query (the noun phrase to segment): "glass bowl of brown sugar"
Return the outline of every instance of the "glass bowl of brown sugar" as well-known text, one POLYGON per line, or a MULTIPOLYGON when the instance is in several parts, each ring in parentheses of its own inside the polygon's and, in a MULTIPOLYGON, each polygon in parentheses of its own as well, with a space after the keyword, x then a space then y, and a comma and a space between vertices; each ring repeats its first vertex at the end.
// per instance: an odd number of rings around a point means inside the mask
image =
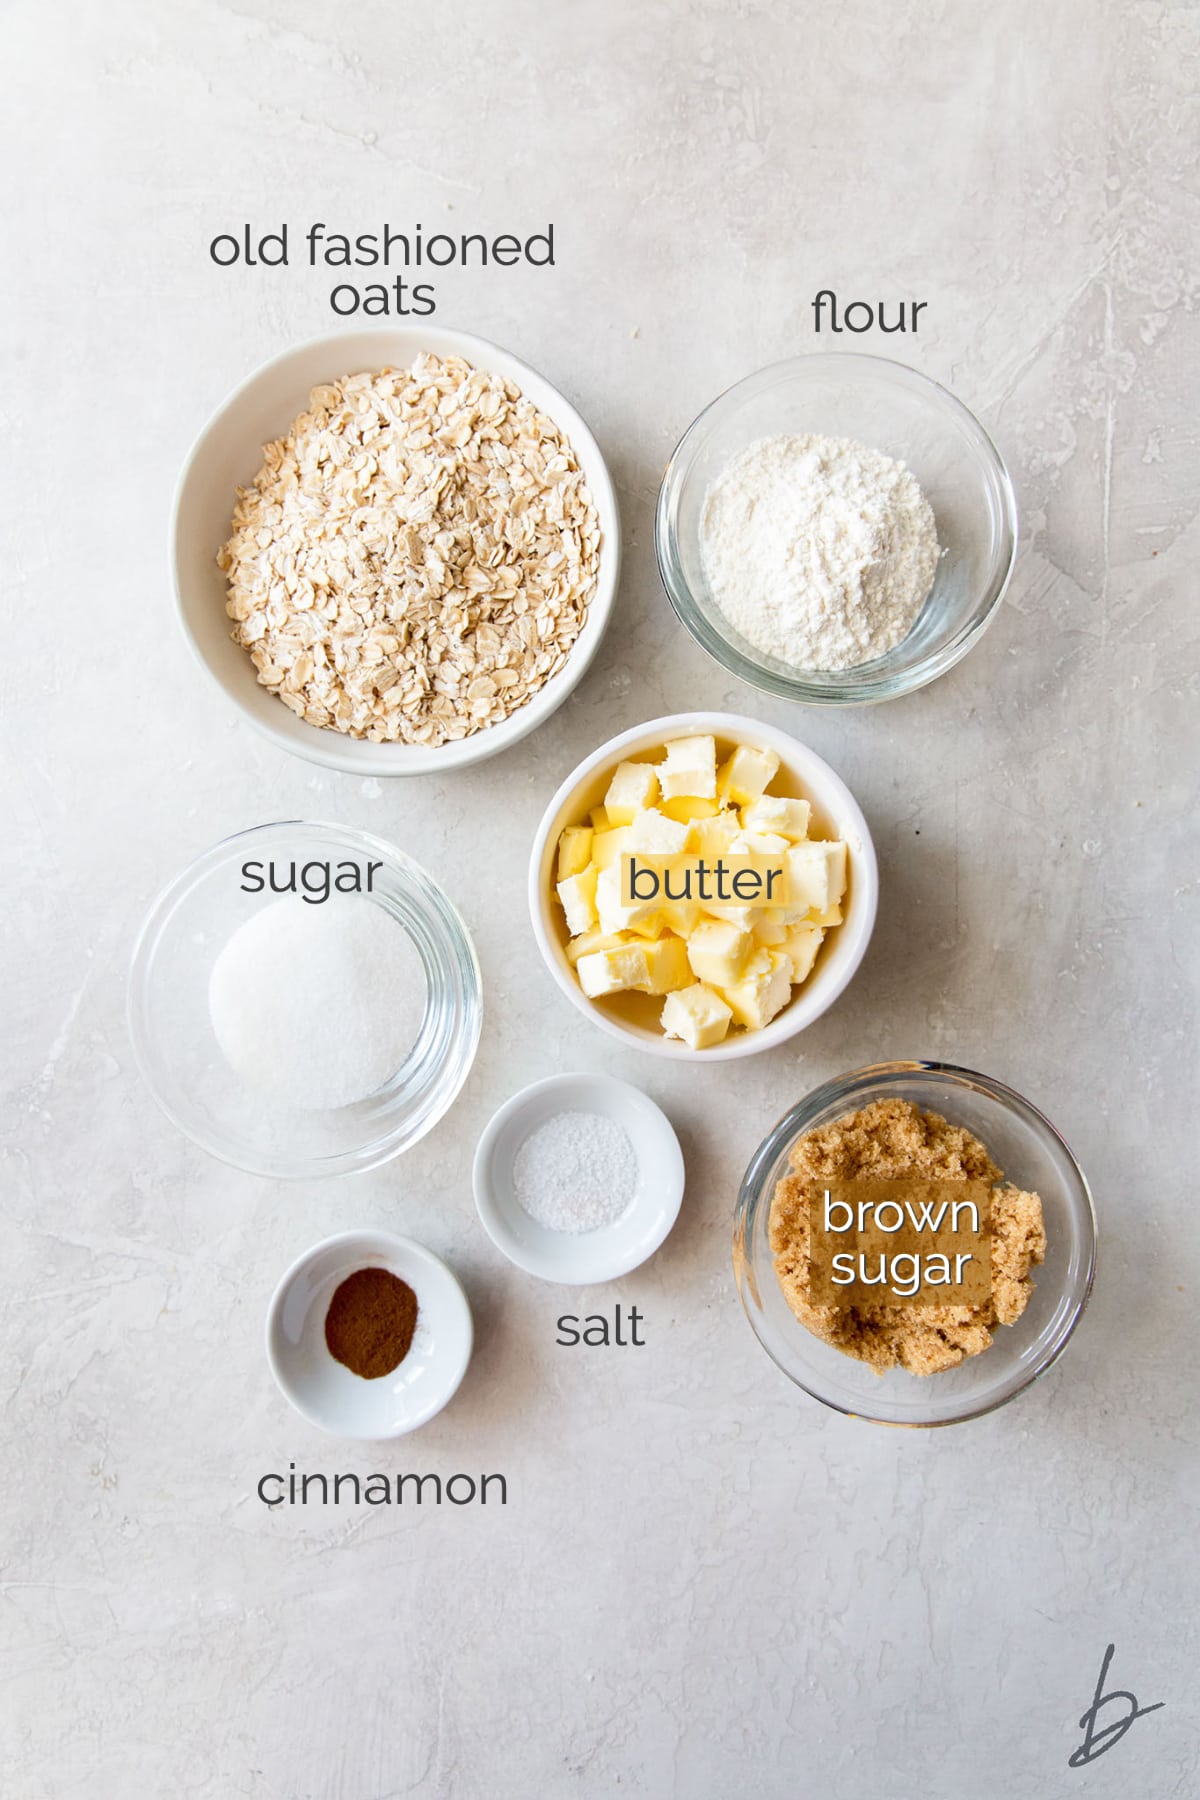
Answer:
MULTIPOLYGON (((1007 1086, 975 1071, 932 1062, 897 1062, 864 1068, 821 1085, 786 1112, 755 1152, 742 1183, 735 1218, 733 1263, 743 1309, 765 1352, 796 1385, 837 1412, 883 1424, 928 1427, 961 1422, 991 1412, 1024 1391, 1059 1359, 1087 1306, 1095 1266, 1096 1220, 1086 1176, 1058 1131, 1032 1103, 1007 1086), (855 1147, 844 1168, 896 1173, 898 1165, 868 1141, 870 1132, 893 1132, 892 1142, 916 1146, 899 1158, 915 1171, 965 1175, 978 1168, 992 1194, 1004 1193, 1014 1229, 1025 1234, 1020 1282, 1000 1272, 999 1250, 991 1254, 994 1291, 976 1313, 890 1309, 865 1326, 848 1301, 832 1309, 815 1304, 816 1237, 810 1212, 802 1246, 788 1237, 794 1226, 797 1171, 803 1165, 806 1201, 823 1183, 810 1177, 816 1166, 837 1170, 838 1127, 855 1147), (1016 1303, 1000 1303, 1007 1288, 1018 1293, 1016 1303), (821 1145, 823 1164, 809 1147, 821 1145)), ((998 1242, 1001 1228, 994 1220, 984 1227, 998 1242)))

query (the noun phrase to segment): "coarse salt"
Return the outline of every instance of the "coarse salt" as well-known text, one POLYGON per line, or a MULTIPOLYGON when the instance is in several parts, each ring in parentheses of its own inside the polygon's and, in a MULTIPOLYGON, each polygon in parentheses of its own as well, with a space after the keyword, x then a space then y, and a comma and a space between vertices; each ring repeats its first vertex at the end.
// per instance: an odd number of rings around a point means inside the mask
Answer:
POLYGON ((523 1210, 537 1223, 550 1231, 578 1234, 599 1230, 616 1222, 633 1202, 639 1168, 633 1144, 622 1126, 607 1116, 568 1110, 549 1117, 526 1137, 514 1157, 512 1173, 515 1198, 523 1210))

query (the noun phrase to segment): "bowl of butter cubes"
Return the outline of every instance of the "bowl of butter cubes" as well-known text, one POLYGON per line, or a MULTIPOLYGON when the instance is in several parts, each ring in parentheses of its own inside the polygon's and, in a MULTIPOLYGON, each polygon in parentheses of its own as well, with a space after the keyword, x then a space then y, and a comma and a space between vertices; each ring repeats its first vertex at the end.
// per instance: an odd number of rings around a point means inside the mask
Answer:
POLYGON ((550 802, 535 838, 529 876, 530 917, 544 961, 563 994, 605 1032, 650 1053, 680 1060, 722 1060, 752 1055, 789 1039, 823 1014, 847 987, 866 952, 877 910, 878 878, 874 849, 862 812, 841 778, 815 752, 773 727, 737 715, 695 712, 658 718, 600 745, 565 781, 550 802))

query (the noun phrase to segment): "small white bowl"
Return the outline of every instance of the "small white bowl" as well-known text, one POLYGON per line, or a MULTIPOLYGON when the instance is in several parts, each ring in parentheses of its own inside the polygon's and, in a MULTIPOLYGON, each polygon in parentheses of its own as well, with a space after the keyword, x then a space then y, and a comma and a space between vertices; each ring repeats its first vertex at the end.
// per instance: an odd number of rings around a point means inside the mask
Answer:
POLYGON ((403 1436, 429 1421, 446 1406, 458 1388, 469 1364, 473 1341, 472 1316, 463 1290, 446 1263, 414 1240, 365 1229, 330 1237, 306 1252, 284 1274, 271 1301, 266 1326, 266 1348, 271 1371, 282 1393, 298 1413, 321 1429, 346 1439, 379 1440, 403 1436), (418 1298, 417 1329, 407 1356, 390 1375, 369 1380, 356 1375, 330 1355, 325 1342, 325 1318, 335 1289, 351 1274, 364 1267, 381 1267, 408 1283, 418 1298))
POLYGON ((640 1266, 661 1247, 678 1217, 685 1181, 682 1152, 672 1126, 659 1107, 639 1089, 604 1074, 574 1073, 553 1076, 522 1089, 497 1111, 479 1141, 473 1168, 474 1195, 480 1218, 492 1241, 514 1265, 541 1279, 569 1285, 585 1285, 613 1280, 640 1266), (639 1180, 626 1213, 609 1226, 583 1233, 556 1232, 541 1226, 520 1207, 514 1192, 512 1163, 529 1134, 554 1115, 570 1111, 599 1114, 623 1126, 634 1146, 639 1180))
POLYGON ((708 1062, 740 1058, 764 1052, 795 1036, 828 1010, 850 982, 865 954, 875 922, 878 899, 878 870, 873 844, 864 816, 844 782, 821 758, 788 734, 749 718, 730 714, 695 712, 662 717, 612 738, 578 766, 553 796, 536 834, 530 863, 528 899, 535 937, 550 972, 571 1003, 608 1034, 649 1053, 681 1061, 708 1062), (702 1051, 664 1036, 659 1028, 619 1017, 585 995, 565 954, 565 922, 552 897, 552 874, 560 831, 602 802, 611 772, 621 760, 660 746, 666 739, 701 734, 773 750, 795 789, 812 803, 814 816, 833 834, 847 843, 849 876, 843 923, 829 934, 813 971, 781 1013, 762 1030, 740 1032, 702 1051))
POLYGON ((553 713, 582 678, 603 636, 614 601, 620 565, 620 524, 614 489, 601 451, 580 415, 550 383, 505 350, 475 336, 435 326, 412 325, 339 332, 312 339, 268 361, 241 384, 212 417, 188 456, 176 492, 171 533, 171 555, 177 611, 185 635, 197 658, 248 722, 281 748, 343 773, 379 777, 435 773, 475 764, 515 744, 553 713), (357 372, 406 367, 422 352, 456 357, 512 380, 529 400, 556 423, 571 441, 597 510, 602 536, 598 582, 585 625, 561 670, 510 718, 454 743, 433 747, 363 741, 303 722, 261 684, 248 652, 232 640, 225 610, 226 582, 215 559, 228 536, 238 487, 250 484, 261 466, 263 445, 280 437, 307 406, 311 389, 357 372))

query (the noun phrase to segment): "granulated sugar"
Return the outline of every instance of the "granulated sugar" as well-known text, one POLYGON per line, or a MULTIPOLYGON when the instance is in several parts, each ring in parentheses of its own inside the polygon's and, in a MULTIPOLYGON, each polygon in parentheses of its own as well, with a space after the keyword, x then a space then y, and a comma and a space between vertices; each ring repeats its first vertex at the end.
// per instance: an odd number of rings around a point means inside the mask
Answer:
POLYGON ((234 932, 214 962, 209 985, 210 1016, 217 1042, 228 1063, 246 1083, 278 1104, 316 1110, 345 1107, 374 1093, 398 1070, 416 1041, 424 1014, 427 988, 420 958, 403 927, 382 907, 364 896, 342 895, 315 906, 292 894, 259 910, 234 932))
POLYGON ((716 603, 729 621, 755 649, 801 670, 836 671, 859 666, 893 650, 910 631, 932 587, 940 552, 933 512, 910 468, 872 448, 852 441, 812 435, 781 435, 750 444, 717 476, 706 498, 701 529, 702 564, 716 603))
POLYGON ((513 1183, 516 1201, 533 1220, 548 1230, 578 1234, 598 1230, 615 1222, 627 1210, 636 1190, 638 1167, 633 1144, 623 1127, 606 1116, 569 1110, 552 1116, 532 1131, 519 1148, 513 1162, 513 1183))

